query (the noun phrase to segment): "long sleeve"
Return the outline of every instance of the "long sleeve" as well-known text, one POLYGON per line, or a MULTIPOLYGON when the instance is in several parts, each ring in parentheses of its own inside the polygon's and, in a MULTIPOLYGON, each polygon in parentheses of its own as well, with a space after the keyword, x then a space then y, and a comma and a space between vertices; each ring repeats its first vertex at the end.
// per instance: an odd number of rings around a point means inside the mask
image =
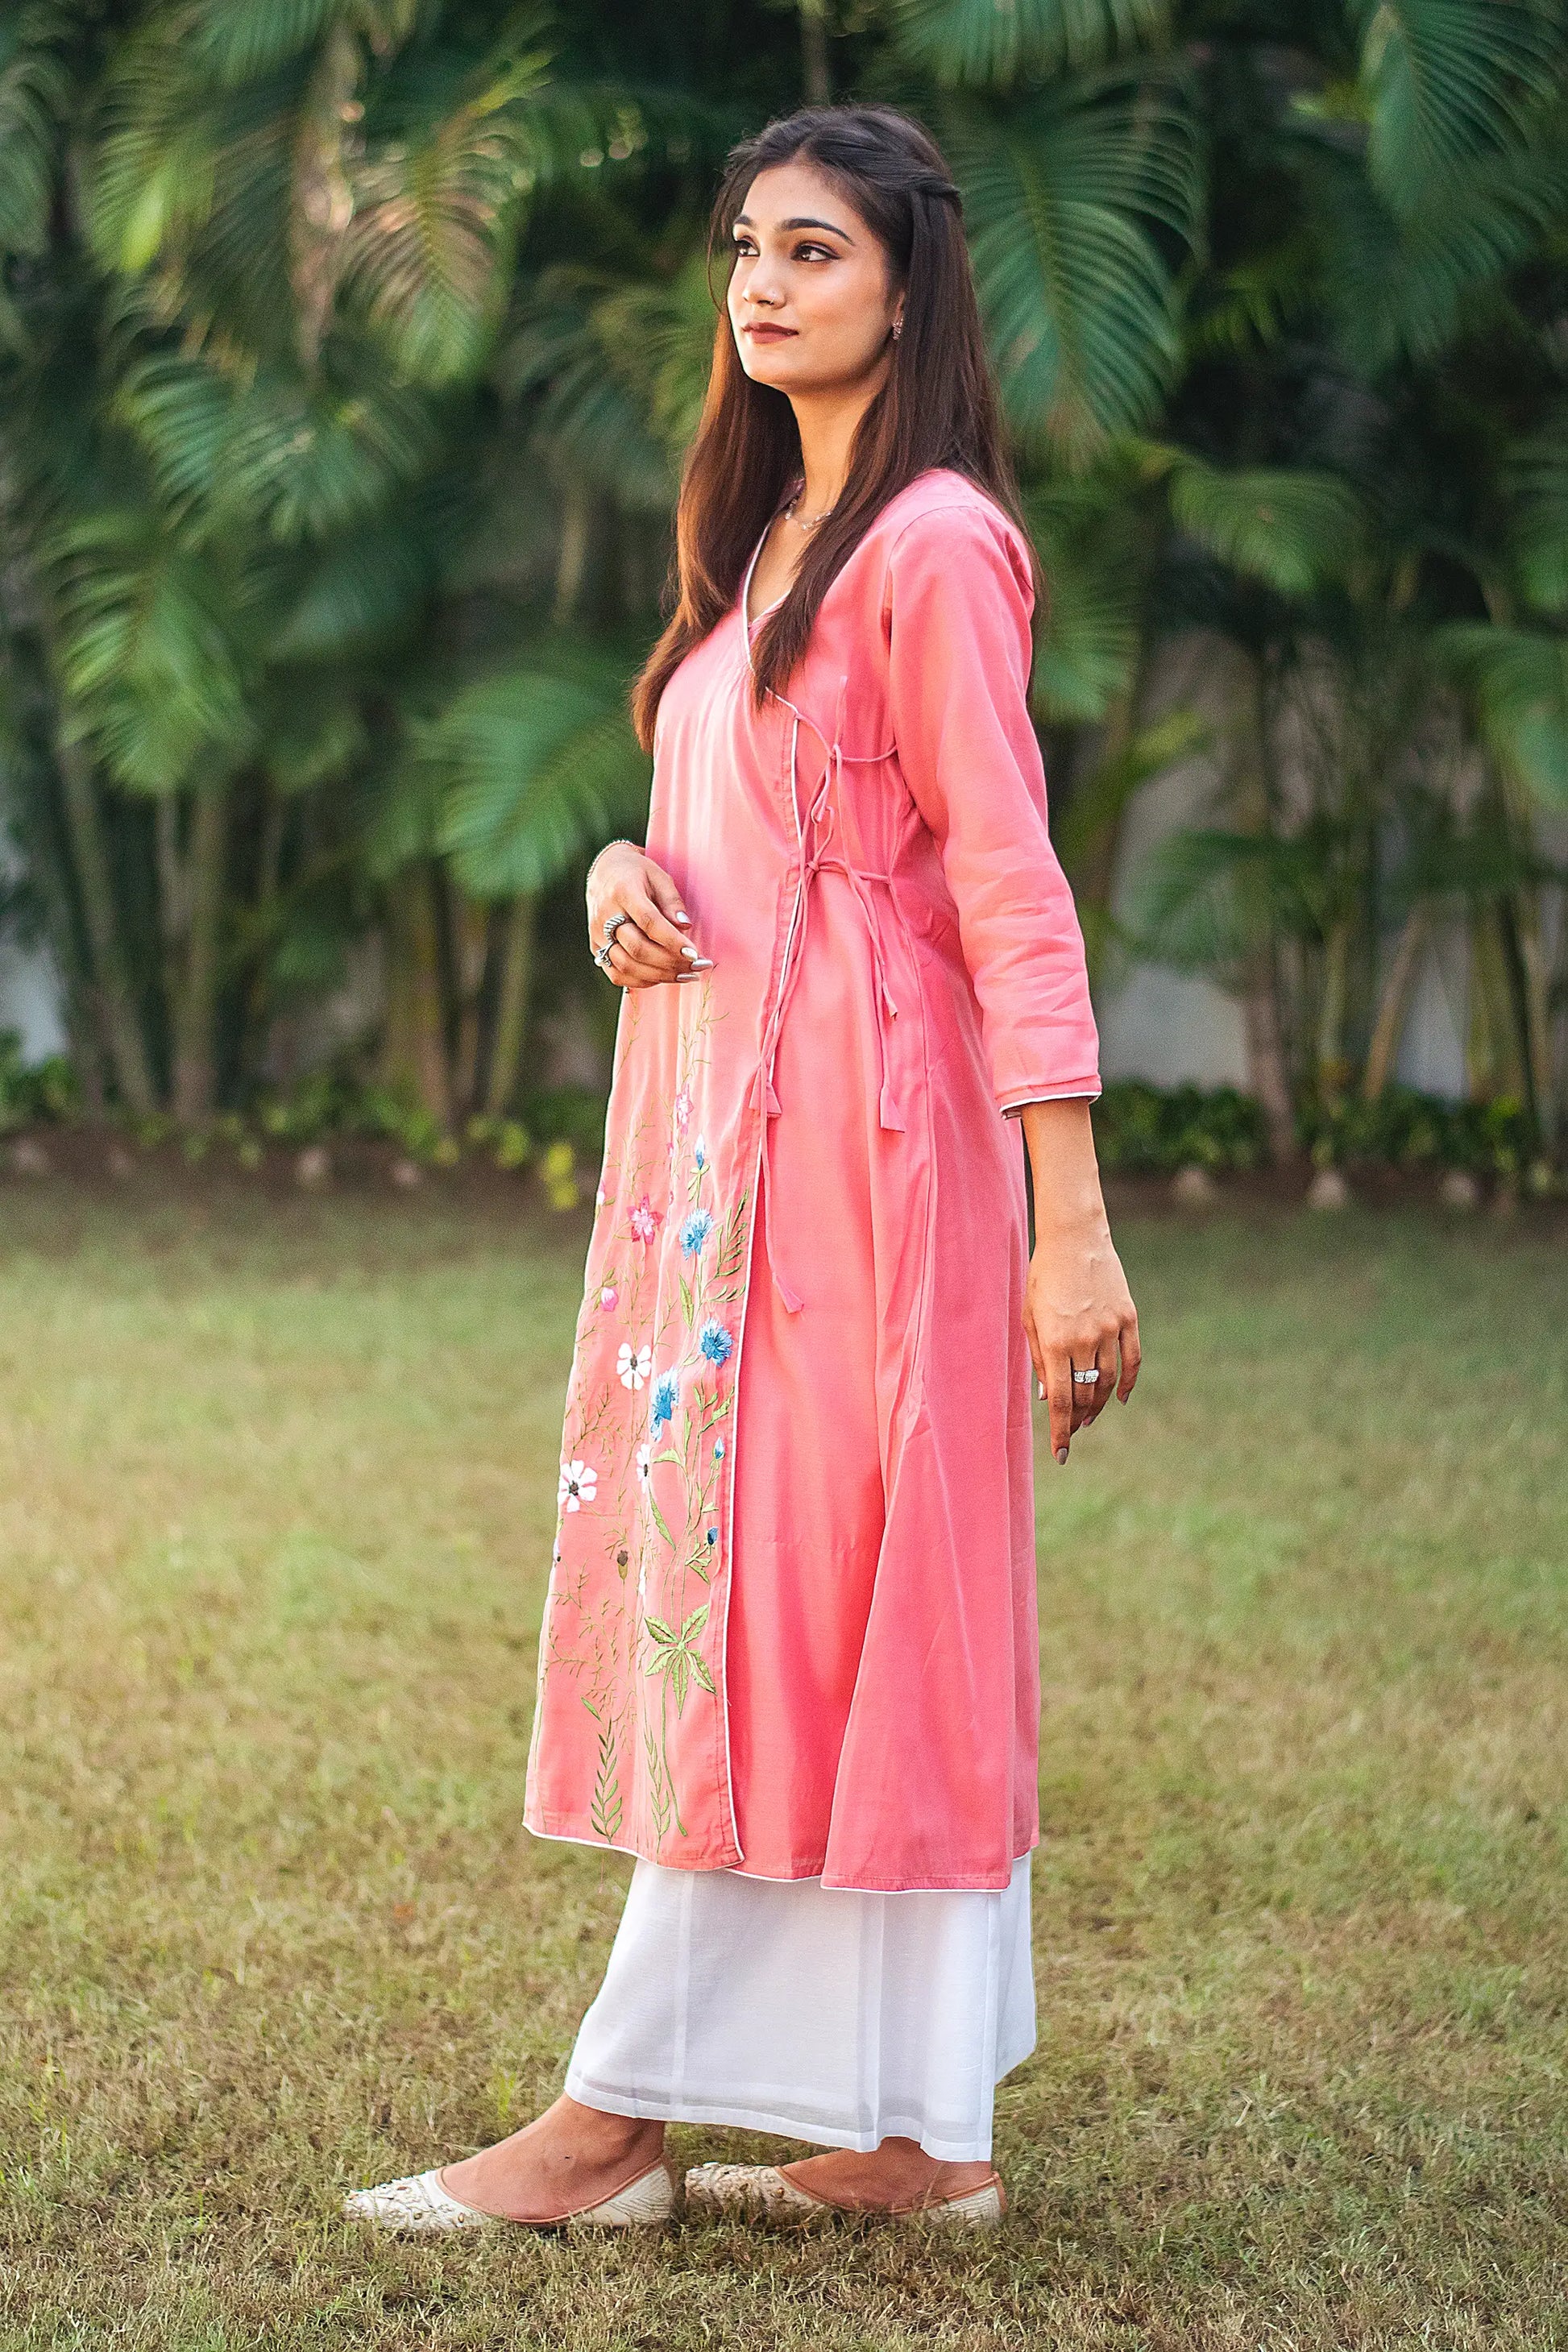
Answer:
POLYGON ((913 801, 938 845, 975 996, 995 1099, 1004 1113, 1037 1099, 1099 1095, 1098 1035, 1089 998, 1083 940, 1070 891, 1049 837, 1044 768, 1027 706, 1032 593, 1026 553, 1015 529, 999 511, 975 501, 927 511, 909 522, 889 551, 886 596, 892 729, 900 767, 913 801))

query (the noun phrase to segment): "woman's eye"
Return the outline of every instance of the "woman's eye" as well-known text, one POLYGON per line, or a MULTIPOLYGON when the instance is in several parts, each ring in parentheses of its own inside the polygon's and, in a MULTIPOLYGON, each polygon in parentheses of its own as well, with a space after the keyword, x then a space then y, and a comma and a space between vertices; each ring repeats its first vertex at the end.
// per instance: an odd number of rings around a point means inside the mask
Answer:
POLYGON ((830 259, 835 257, 833 250, 822 245, 809 242, 796 247, 795 257, 798 259, 826 258, 830 259))

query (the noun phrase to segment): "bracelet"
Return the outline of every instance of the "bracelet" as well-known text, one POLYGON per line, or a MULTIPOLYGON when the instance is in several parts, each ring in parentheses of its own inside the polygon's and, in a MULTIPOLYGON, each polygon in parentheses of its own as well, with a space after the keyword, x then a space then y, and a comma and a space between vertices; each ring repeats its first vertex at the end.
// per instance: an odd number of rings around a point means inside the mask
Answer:
POLYGON ((604 844, 592 861, 587 873, 590 877, 599 859, 609 847, 618 845, 632 846, 644 854, 643 845, 626 837, 617 837, 604 844))

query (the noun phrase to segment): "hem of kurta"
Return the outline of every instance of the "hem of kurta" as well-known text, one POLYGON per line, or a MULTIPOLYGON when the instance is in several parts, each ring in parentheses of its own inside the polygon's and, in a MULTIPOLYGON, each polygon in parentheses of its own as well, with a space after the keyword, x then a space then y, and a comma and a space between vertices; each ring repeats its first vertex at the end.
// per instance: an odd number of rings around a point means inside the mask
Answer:
POLYGON ((822 1861, 805 1864, 784 1874, 748 1868, 740 1851, 721 1860, 677 1858, 666 1853, 645 1853, 638 1848, 609 1841, 574 1818, 548 1814, 523 1821, 528 1832, 551 1842, 570 1843, 655 1864, 661 1868, 697 1871, 723 1870, 766 1883, 786 1885, 818 1878, 826 1891, 878 1893, 1005 1892, 1015 1865, 1040 1845, 1037 1836, 1016 1853, 998 1877, 994 1873, 958 1873, 912 1883, 903 1876, 840 1878, 827 1874, 822 1861))
POLYGON ((1098 1100, 1103 1089, 1099 1078, 1093 1078, 1047 1088, 1037 1088, 1020 1093, 1010 1093, 1006 1098, 999 1102, 999 1108, 1004 1117, 1036 1101, 1076 1099, 1098 1100))
MULTIPOLYGON (((595 2084, 568 2072, 565 2094, 581 2105, 631 2119, 748 2130, 865 2154, 874 2153, 887 2137, 913 2139, 928 2156, 940 2162, 988 2161, 993 2152, 989 2135, 983 2146, 975 2139, 947 2139, 929 2131, 918 2116, 887 2115, 878 2134, 838 2132, 814 2122, 737 2105, 645 2096, 635 2097, 599 2089, 595 2084)), ((999 2083, 1034 2053, 1038 2039, 1003 2063, 995 2080, 999 2083)))

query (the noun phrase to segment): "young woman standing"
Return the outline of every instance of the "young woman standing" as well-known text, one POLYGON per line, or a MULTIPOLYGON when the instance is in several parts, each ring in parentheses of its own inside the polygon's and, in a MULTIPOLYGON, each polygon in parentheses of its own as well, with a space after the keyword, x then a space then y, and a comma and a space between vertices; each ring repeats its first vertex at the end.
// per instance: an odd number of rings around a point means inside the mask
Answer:
POLYGON ((821 2143, 827 2152, 784 2167, 698 2167, 687 2196, 705 2208, 803 2217, 838 2208, 988 2222, 1003 2205, 990 2151, 994 2083, 1034 2047, 1028 1857, 1037 1839, 1037 1672, 1030 1377, 1047 1403, 1054 1458, 1138 1374, 1137 1318, 1106 1223, 1089 1129, 1098 1059, 1079 924, 1047 834, 1044 779, 1026 701, 1036 572, 1001 443, 953 184, 926 133, 889 109, 806 110, 736 151, 714 216, 733 259, 709 396, 679 498, 677 608, 638 684, 635 714, 656 761, 647 847, 611 844, 590 871, 587 916, 596 961, 624 988, 604 1165, 570 1388, 526 1805, 530 1828, 638 1857, 604 1985, 579 2031, 563 2097, 526 2129, 468 2159, 350 2198, 351 2211, 399 2229, 663 2220, 675 2201, 662 2139, 668 2120, 736 2125, 821 2143), (1037 1240, 1030 1255, 1017 1116, 1032 1163, 1037 1240))

